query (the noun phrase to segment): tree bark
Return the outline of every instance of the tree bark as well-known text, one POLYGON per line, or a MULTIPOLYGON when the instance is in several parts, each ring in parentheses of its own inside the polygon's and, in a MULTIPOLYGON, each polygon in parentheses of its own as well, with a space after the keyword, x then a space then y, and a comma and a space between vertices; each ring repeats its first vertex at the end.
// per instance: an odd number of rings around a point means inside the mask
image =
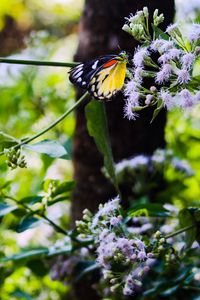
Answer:
POLYGON ((4 17, 4 20, 5 24, 3 28, 0 32, 0 38, 1 46, 0 53, 2 56, 6 56, 11 54, 11 53, 24 48, 24 39, 27 34, 28 34, 29 30, 30 29, 25 29, 19 28, 18 24, 17 23, 12 17, 8 15, 4 17))
MULTIPOLYGON (((124 50, 133 53, 137 43, 131 36, 121 30, 125 20, 124 18, 148 5, 151 14, 157 7, 165 16, 164 28, 173 21, 174 9, 174 0, 165 1, 147 0, 134 1, 126 0, 87 0, 84 9, 80 24, 79 41, 78 49, 75 57, 75 61, 86 61, 101 55, 119 52, 119 46, 124 50)), ((76 124, 73 151, 74 175, 77 184, 73 195, 72 212, 72 220, 80 219, 83 210, 86 206, 93 211, 97 209, 98 204, 106 201, 111 197, 115 195, 115 191, 112 185, 105 178, 102 174, 101 170, 103 163, 102 157, 95 145, 93 139, 89 137, 86 126, 86 122, 84 112, 84 105, 76 111, 76 124)), ((147 110, 141 113, 139 118, 135 121, 129 121, 123 117, 123 107, 124 103, 123 96, 119 93, 114 100, 106 103, 109 130, 115 162, 139 154, 151 154, 156 148, 165 148, 164 130, 166 122, 166 112, 162 111, 151 125, 150 122, 152 115, 152 110, 147 110)), ((78 97, 82 91, 78 91, 78 97)))
MULTIPOLYGON (((105 54, 118 53, 120 48, 133 54, 137 43, 135 40, 121 29, 125 21, 124 18, 146 6, 148 7, 151 13, 157 8, 165 15, 165 20, 163 27, 172 22, 174 13, 174 0, 165 1, 147 0, 86 0, 84 11, 80 22, 79 43, 75 57, 75 61, 79 61, 83 62, 105 54)), ((117 194, 111 184, 104 176, 101 171, 103 164, 103 160, 94 143, 93 139, 88 135, 84 110, 84 104, 76 111, 76 124, 73 148, 74 175, 76 183, 76 188, 73 195, 72 208, 72 222, 81 218, 83 209, 87 207, 92 211, 96 211, 99 204, 107 201, 117 194)), ((111 143, 115 162, 139 154, 151 154, 156 149, 165 147, 164 131, 166 122, 166 112, 163 110, 158 116, 152 124, 149 124, 153 114, 151 109, 142 112, 136 121, 129 121, 123 117, 123 110, 124 100, 122 94, 119 93, 114 100, 106 103, 107 114, 111 143)), ((83 286, 76 289, 78 299, 90 299, 94 300, 98 299, 90 289, 85 290, 83 282, 83 286)), ((79 97, 83 91, 77 90, 77 96, 79 97)))

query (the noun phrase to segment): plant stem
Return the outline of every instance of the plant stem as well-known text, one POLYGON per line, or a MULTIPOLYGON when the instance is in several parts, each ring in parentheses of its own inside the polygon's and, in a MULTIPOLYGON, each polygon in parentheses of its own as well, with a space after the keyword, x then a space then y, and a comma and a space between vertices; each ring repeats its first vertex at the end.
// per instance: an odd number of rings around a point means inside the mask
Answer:
POLYGON ((196 226, 194 223, 193 225, 187 226, 178 230, 173 233, 169 234, 165 236, 165 239, 168 239, 182 233, 191 229, 195 227, 196 226))
POLYGON ((68 236, 69 235, 67 231, 66 231, 62 228, 56 224, 50 219, 44 215, 40 215, 40 217, 41 217, 47 221, 53 228, 54 226, 54 228, 56 231, 68 236))
POLYGON ((68 235, 68 232, 66 231, 58 225, 55 223, 53 221, 43 214, 41 214, 37 213, 37 211, 35 212, 27 205, 10 196, 8 196, 4 194, 3 196, 8 199, 12 200, 13 201, 18 205, 23 207, 23 208, 31 213, 31 214, 36 215, 42 218, 48 222, 56 231, 61 233, 65 235, 68 235))
POLYGON ((0 57, 0 63, 15 64, 26 65, 41 66, 45 66, 62 67, 74 67, 79 63, 73 62, 75 63, 71 62, 70 63, 66 62, 57 62, 45 61, 31 60, 27 60, 13 59, 0 57))
MULTIPOLYGON (((64 119, 76 108, 86 99, 89 94, 86 92, 79 100, 75 102, 75 104, 62 115, 47 127, 38 133, 29 138, 28 138, 24 140, 20 143, 11 148, 16 149, 24 145, 29 143, 47 132, 57 125, 59 123, 64 119)), ((5 152, 1 152, 0 155, 3 155, 4 153, 5 152)))
POLYGON ((184 286, 181 288, 188 290, 199 291, 200 293, 200 287, 191 286, 187 285, 189 286, 184 286))

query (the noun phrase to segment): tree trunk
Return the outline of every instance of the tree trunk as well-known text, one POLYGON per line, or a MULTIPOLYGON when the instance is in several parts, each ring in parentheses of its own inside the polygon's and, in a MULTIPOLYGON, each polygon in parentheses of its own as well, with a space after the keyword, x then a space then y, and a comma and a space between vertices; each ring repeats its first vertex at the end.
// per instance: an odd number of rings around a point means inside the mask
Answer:
MULTIPOLYGON (((84 11, 80 24, 79 43, 77 52, 74 60, 83 62, 94 58, 101 55, 119 52, 119 47, 124 50, 133 54, 134 49, 137 45, 136 41, 121 29, 125 21, 124 18, 146 6, 148 7, 151 13, 157 8, 161 12, 165 14, 165 21, 163 27, 172 22, 174 13, 174 0, 165 1, 147 0, 86 0, 84 11)), ((76 111, 76 125, 73 150, 74 176, 77 184, 74 192, 72 204, 72 222, 77 219, 81 218, 83 209, 86 207, 95 212, 99 204, 107 201, 117 194, 111 184, 102 174, 101 169, 103 164, 103 160, 94 143, 93 139, 89 136, 87 131, 83 105, 76 111)), ((166 122, 166 112, 163 110, 152 124, 149 124, 153 114, 151 109, 142 112, 136 121, 129 121, 123 117, 123 110, 124 100, 122 94, 119 93, 114 100, 106 103, 107 115, 112 148, 115 162, 139 154, 151 154, 156 148, 165 148, 164 130, 166 122)), ((77 294, 80 299, 96 299, 89 289, 85 290, 83 282, 83 287, 79 286, 77 294)), ((81 95, 82 91, 77 92, 78 97, 81 95)))
MULTIPOLYGON (((165 21, 163 27, 173 21, 174 9, 174 1, 170 0, 161 2, 145 0, 134 1, 126 0, 87 0, 85 6, 82 18, 80 23, 79 44, 77 52, 75 56, 75 61, 86 61, 101 55, 120 52, 118 47, 133 54, 134 49, 137 44, 131 36, 121 30, 125 20, 124 18, 147 5, 151 13, 157 8, 165 14, 165 21)), ((83 210, 86 206, 93 211, 97 209, 98 204, 106 201, 115 194, 113 187, 105 178, 102 174, 101 170, 103 163, 102 157, 95 145, 93 139, 89 137, 86 126, 86 122, 84 112, 84 105, 76 111, 76 125, 73 151, 74 175, 77 185, 73 196, 72 213, 72 220, 80 219, 83 210)), ((123 107, 124 103, 122 95, 118 94, 114 101, 107 102, 106 105, 110 136, 115 162, 139 154, 150 154, 156 149, 165 147, 164 131, 166 120, 166 115, 165 110, 161 112, 151 125, 150 122, 152 115, 152 110, 147 110, 141 113, 139 118, 135 121, 129 121, 123 117, 123 107)), ((78 90, 78 97, 82 93, 78 90)))

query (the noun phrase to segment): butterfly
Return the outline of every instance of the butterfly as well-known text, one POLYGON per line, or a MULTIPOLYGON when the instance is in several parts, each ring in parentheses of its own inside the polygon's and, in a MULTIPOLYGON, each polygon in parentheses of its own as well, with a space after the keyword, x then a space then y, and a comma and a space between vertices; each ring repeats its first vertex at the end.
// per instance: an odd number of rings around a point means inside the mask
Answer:
POLYGON ((89 61, 85 63, 81 63, 76 66, 70 70, 69 78, 72 83, 79 87, 86 89, 94 98, 102 100, 109 100, 113 96, 119 91, 121 90, 124 84, 125 79, 126 75, 126 66, 128 62, 128 58, 127 54, 123 51, 118 55, 110 55, 102 56, 96 59, 89 61))

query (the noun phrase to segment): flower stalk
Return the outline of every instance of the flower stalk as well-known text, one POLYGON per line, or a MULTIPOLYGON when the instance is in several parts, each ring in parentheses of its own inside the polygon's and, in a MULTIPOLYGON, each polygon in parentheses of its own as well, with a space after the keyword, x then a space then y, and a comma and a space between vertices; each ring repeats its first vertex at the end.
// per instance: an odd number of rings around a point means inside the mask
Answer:
POLYGON ((61 67, 70 67, 68 68, 74 67, 79 63, 75 62, 57 62, 34 60, 27 60, 13 59, 0 57, 0 63, 14 64, 25 65, 40 66, 44 66, 61 67))

